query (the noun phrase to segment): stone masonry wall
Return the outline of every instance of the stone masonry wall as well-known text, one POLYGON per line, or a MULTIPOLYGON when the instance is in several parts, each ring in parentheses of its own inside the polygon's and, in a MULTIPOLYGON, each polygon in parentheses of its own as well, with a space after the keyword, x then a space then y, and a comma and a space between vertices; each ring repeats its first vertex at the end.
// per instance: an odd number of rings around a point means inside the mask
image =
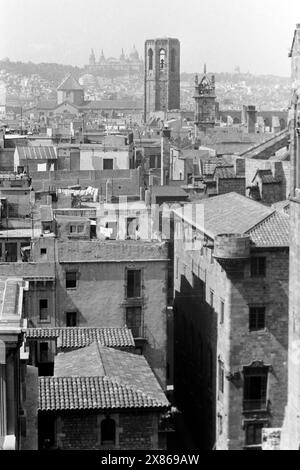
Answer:
POLYGON ((265 251, 260 254, 267 257, 267 272, 265 278, 250 278, 250 260, 245 263, 241 271, 235 276, 228 276, 226 272, 214 258, 210 248, 190 252, 184 248, 182 241, 175 241, 174 267, 175 279, 175 395, 180 408, 197 426, 200 446, 213 446, 215 442, 218 449, 242 449, 245 444, 245 436, 243 408, 243 383, 235 384, 225 378, 223 394, 218 391, 218 358, 222 361, 227 374, 243 371, 243 367, 249 365, 254 361, 260 361, 271 367, 268 382, 268 398, 270 402, 270 413, 266 416, 249 415, 253 419, 265 417, 270 427, 281 427, 287 398, 287 372, 286 368, 288 333, 288 250, 265 251), (264 305, 266 309, 266 329, 259 331, 249 331, 249 305, 264 305), (224 301, 224 323, 220 320, 221 302, 224 301), (212 348, 213 364, 209 371, 209 348, 212 348), (213 378, 209 387, 209 375, 213 372, 213 378), (209 403, 212 403, 212 412, 209 416, 209 403), (201 435, 209 437, 206 441, 201 440, 201 435), (211 306, 211 292, 213 292, 213 306, 211 306), (216 424, 222 420, 222 429, 216 424), (207 428, 201 430, 201 425, 207 428))

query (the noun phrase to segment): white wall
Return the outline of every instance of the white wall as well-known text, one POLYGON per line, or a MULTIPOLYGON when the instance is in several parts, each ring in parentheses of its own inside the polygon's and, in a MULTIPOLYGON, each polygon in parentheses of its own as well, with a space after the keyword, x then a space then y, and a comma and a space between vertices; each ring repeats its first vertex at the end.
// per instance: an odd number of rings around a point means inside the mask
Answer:
POLYGON ((103 159, 113 159, 113 169, 118 169, 122 170, 125 169, 129 169, 129 157, 128 150, 122 151, 106 151, 95 149, 96 150, 88 149, 80 149, 80 170, 103 170, 103 159))

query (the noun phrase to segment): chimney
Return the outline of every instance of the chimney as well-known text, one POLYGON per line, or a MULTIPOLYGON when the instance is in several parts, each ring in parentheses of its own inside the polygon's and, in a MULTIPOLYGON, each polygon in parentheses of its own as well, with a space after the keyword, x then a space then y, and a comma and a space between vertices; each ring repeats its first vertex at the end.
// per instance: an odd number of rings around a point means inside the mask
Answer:
POLYGON ((279 180, 279 181, 283 179, 283 175, 282 162, 280 161, 272 161, 271 163, 271 167, 272 173, 274 177, 275 178, 279 180))
POLYGON ((255 133, 256 116, 257 112, 255 106, 249 105, 247 108, 247 131, 250 135, 250 133, 255 133))

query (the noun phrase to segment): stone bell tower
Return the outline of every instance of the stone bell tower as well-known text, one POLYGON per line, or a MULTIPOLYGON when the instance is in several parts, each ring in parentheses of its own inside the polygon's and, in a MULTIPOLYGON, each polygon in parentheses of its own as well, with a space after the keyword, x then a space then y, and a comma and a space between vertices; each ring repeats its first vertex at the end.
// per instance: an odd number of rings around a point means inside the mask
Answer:
POLYGON ((180 43, 178 39, 170 38, 162 38, 160 39, 154 39, 146 40, 145 45, 145 64, 144 87, 144 121, 146 122, 150 114, 159 111, 167 112, 169 110, 176 110, 180 109, 180 43))
POLYGON ((213 74, 210 78, 207 74, 205 64, 204 69, 204 73, 199 83, 198 75, 196 75, 195 80, 195 91, 194 95, 195 105, 195 126, 196 130, 203 131, 205 132, 207 128, 212 128, 215 126, 216 116, 216 105, 215 82, 215 78, 213 74))
POLYGON ((291 51, 289 55, 292 60, 292 99, 288 122, 290 133, 290 152, 291 174, 290 197, 290 246, 289 269, 289 338, 288 361, 288 402, 281 437, 281 449, 300 450, 300 24, 298 24, 295 31, 291 51))

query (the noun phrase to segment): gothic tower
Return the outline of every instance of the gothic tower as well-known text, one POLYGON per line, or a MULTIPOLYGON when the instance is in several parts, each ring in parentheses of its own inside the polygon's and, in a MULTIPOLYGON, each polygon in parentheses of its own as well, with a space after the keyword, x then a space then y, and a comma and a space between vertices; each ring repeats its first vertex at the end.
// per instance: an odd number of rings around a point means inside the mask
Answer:
POLYGON ((89 65, 91 66, 95 66, 96 61, 95 54, 93 49, 91 49, 91 53, 89 57, 89 65))
POLYGON ((147 121, 149 114, 158 111, 162 111, 166 112, 170 110, 180 109, 180 43, 178 39, 170 38, 164 38, 160 39, 146 40, 145 45, 145 74, 144 87, 144 120, 147 121))
POLYGON ((294 34, 293 42, 290 54, 292 61, 292 100, 289 115, 290 145, 291 181, 290 190, 290 244, 289 267, 289 337, 288 360, 288 405, 287 405, 281 439, 281 449, 300 449, 300 24, 298 24, 294 34))
POLYGON ((198 76, 196 74, 195 81, 195 92, 194 96, 195 102, 195 122, 196 130, 203 131, 205 132, 207 128, 211 128, 214 127, 216 118, 216 106, 215 83, 215 78, 213 74, 210 78, 206 72, 206 64, 204 67, 204 73, 199 83, 198 76))

